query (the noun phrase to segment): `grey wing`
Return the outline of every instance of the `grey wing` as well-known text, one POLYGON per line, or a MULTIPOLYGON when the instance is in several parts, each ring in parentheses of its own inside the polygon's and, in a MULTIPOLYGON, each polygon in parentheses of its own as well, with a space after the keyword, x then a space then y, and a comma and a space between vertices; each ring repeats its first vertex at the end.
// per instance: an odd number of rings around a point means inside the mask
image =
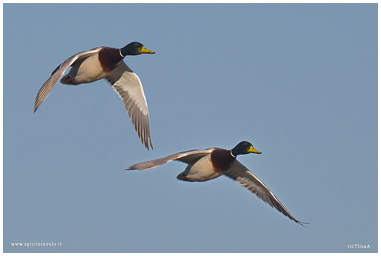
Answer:
POLYGON ((125 170, 143 170, 153 168, 167 163, 174 160, 180 161, 188 164, 199 159, 204 156, 211 153, 214 149, 215 148, 209 148, 211 149, 199 150, 193 150, 182 152, 177 153, 163 158, 153 160, 132 165, 128 168, 125 170))
POLYGON ((150 132, 149 115, 148 108, 143 88, 139 78, 122 60, 118 65, 106 78, 109 83, 110 83, 121 98, 126 109, 132 122, 135 127, 135 129, 138 133, 139 138, 141 138, 142 143, 144 143, 146 148, 149 149, 149 144, 153 149, 152 142, 150 132))
POLYGON ((254 193, 261 199, 265 202, 279 211, 292 220, 302 225, 309 223, 302 222, 293 217, 277 198, 263 182, 238 161, 236 160, 232 166, 232 167, 227 170, 224 174, 229 177, 235 180, 250 191, 254 193))
POLYGON ((99 48, 95 48, 88 51, 81 52, 69 58, 59 65, 52 73, 50 77, 43 85, 40 89, 36 97, 35 102, 34 113, 37 109, 43 102, 47 97, 55 85, 60 79, 67 69, 77 61, 77 60, 89 57, 91 55, 98 52, 103 48, 101 47, 97 47, 99 48))

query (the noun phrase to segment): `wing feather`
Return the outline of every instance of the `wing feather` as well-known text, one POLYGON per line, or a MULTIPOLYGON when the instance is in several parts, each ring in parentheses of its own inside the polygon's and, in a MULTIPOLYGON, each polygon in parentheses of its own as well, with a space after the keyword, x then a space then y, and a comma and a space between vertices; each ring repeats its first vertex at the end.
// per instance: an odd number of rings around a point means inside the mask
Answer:
POLYGON ((90 56, 98 52, 102 49, 102 47, 98 47, 88 51, 84 51, 74 55, 66 60, 62 63, 54 70, 49 78, 43 85, 40 89, 36 97, 35 101, 34 112, 36 112, 37 108, 41 105, 48 96, 53 88, 60 79, 67 69, 77 61, 90 56))
POLYGON ((138 135, 141 140, 145 145, 148 150, 150 145, 153 149, 150 131, 149 116, 148 108, 147 103, 142 85, 138 76, 122 61, 118 65, 106 78, 109 83, 110 83, 121 98, 126 109, 138 135))
POLYGON ((290 213, 277 198, 263 182, 238 161, 236 160, 232 166, 232 167, 227 170, 224 174, 230 178, 231 178, 239 183, 250 191, 257 195, 261 199, 272 207, 276 209, 292 220, 301 225, 309 223, 302 222, 293 217, 290 213))
POLYGON ((196 161, 206 155, 211 153, 215 148, 209 148, 211 149, 199 150, 193 150, 176 153, 166 157, 153 160, 136 164, 133 165, 126 169, 127 170, 143 170, 153 168, 167 163, 174 160, 180 161, 189 164, 195 161, 196 161))

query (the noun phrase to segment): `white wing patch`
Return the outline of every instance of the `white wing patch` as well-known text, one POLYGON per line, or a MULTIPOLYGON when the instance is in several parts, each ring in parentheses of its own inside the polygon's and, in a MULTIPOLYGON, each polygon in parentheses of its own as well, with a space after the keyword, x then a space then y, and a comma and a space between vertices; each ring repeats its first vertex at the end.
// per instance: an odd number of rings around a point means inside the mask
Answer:
POLYGON ((106 77, 107 81, 111 84, 122 100, 126 110, 127 111, 132 122, 135 127, 135 129, 138 133, 139 137, 148 149, 150 144, 153 149, 152 142, 150 132, 149 115, 147 103, 142 85, 138 76, 122 61, 121 61, 115 69, 106 77))

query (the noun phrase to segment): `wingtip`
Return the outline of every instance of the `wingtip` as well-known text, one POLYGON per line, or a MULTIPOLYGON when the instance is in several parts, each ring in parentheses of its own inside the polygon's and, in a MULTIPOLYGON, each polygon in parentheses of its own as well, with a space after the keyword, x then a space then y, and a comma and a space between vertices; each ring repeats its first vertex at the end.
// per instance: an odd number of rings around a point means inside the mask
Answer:
POLYGON ((152 150, 154 149, 151 137, 151 136, 150 134, 149 140, 152 150))
POLYGON ((307 227, 304 225, 310 224, 310 223, 300 221, 296 222, 304 227, 307 227))
POLYGON ((134 165, 130 166, 129 167, 124 170, 128 170, 126 171, 130 170, 137 170, 132 166, 134 165))
POLYGON ((149 144, 148 141, 144 142, 143 141, 143 138, 142 140, 143 144, 144 143, 145 147, 145 149, 146 147, 149 152, 150 148, 151 145, 151 149, 154 150, 154 149, 151 139, 149 139, 149 144))
POLYGON ((35 100, 34 107, 34 114, 36 112, 39 107, 42 103, 43 102, 40 102, 39 98, 38 100, 38 95, 37 95, 35 100))

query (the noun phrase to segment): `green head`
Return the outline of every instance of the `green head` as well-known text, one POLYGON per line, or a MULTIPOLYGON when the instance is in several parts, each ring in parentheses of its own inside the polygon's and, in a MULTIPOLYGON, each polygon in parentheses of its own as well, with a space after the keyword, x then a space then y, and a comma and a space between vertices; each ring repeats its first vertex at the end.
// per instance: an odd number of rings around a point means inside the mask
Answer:
POLYGON ((120 49, 120 52, 123 57, 124 57, 127 55, 137 55, 145 53, 148 54, 154 54, 155 52, 148 49, 142 44, 138 42, 133 42, 120 49))
POLYGON ((242 141, 234 147, 231 151, 232 155, 236 157, 237 156, 243 154, 254 153, 258 154, 262 154, 262 152, 254 148, 252 144, 251 143, 246 141, 242 141))

